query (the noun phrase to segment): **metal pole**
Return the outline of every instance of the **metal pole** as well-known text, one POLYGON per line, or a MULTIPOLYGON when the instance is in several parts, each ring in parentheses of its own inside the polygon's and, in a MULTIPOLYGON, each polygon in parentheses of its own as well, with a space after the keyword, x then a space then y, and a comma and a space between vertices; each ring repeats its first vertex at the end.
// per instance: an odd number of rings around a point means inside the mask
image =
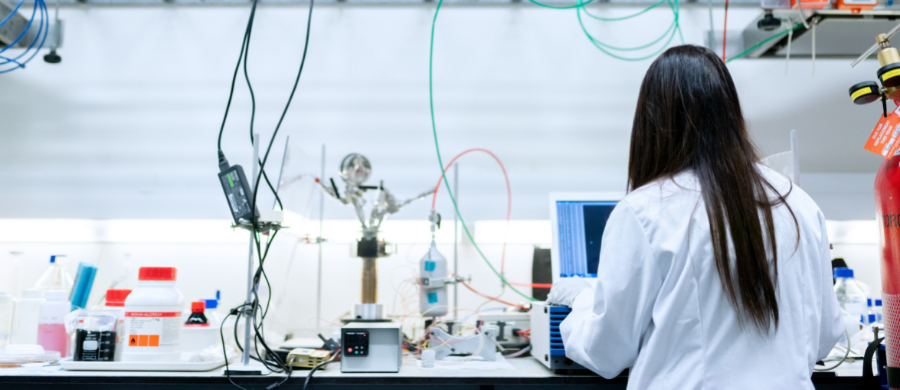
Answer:
MULTIPOLYGON (((279 170, 279 175, 276 183, 275 194, 277 195, 280 189, 280 185, 282 181, 283 174, 284 168, 288 159, 288 150, 290 137, 289 134, 286 138, 284 152, 280 169, 279 170)), ((278 198, 276 197, 273 201, 273 210, 278 204, 278 198)))
MULTIPOLYGON (((317 240, 318 246, 317 284, 316 307, 316 325, 317 333, 321 333, 321 309, 322 287, 322 269, 323 237, 322 237, 324 214, 324 193, 319 190, 320 198, 319 236, 317 240)), ((326 147, 323 143, 322 147, 321 160, 321 173, 320 178, 324 178, 325 170, 326 147)))
MULTIPOLYGON (((245 329, 242 359, 242 364, 247 367, 250 363, 250 353, 251 317, 254 311, 252 307, 252 294, 253 262, 253 257, 255 240, 253 228, 250 229, 250 244, 247 275, 247 283, 246 306, 244 307, 245 319, 245 329)), ((259 133, 254 133, 252 169, 252 180, 256 180, 259 174, 259 133)))
MULTIPOLYGON (((454 233, 453 256, 454 275, 458 278, 458 216, 454 209, 453 217, 454 215, 454 233)), ((457 200, 459 199, 458 184, 458 163, 453 164, 453 193, 457 200)), ((453 284, 454 294, 454 307, 459 307, 458 298, 458 283, 453 284)), ((454 310, 454 319, 458 319, 458 310, 454 310)))

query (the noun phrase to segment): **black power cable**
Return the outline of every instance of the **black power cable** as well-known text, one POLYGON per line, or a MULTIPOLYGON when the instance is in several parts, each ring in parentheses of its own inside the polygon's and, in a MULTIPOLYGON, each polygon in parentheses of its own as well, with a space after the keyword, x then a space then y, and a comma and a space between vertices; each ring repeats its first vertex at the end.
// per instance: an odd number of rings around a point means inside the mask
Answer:
MULTIPOLYGON (((262 278, 271 292, 271 285, 264 269, 264 264, 273 240, 277 234, 277 230, 270 233, 263 250, 260 228, 257 221, 253 220, 251 226, 259 263, 252 279, 252 301, 241 305, 231 311, 226 318, 235 315, 234 337, 236 345, 241 352, 250 345, 241 346, 237 333, 237 326, 242 316, 249 315, 252 319, 254 333, 253 348, 256 352, 256 357, 250 357, 262 364, 271 371, 278 373, 286 373, 286 377, 281 381, 271 385, 267 389, 271 390, 287 382, 292 374, 292 364, 281 360, 266 343, 264 337, 264 322, 271 303, 271 293, 269 295, 264 309, 261 304, 258 293, 258 287, 262 278), (260 344, 265 352, 264 358, 260 351, 260 344)), ((265 173, 265 166, 275 139, 293 99, 304 67, 308 48, 314 0, 310 1, 305 40, 301 61, 290 95, 276 127, 268 144, 264 157, 256 162, 259 166, 259 174, 255 179, 251 209, 256 211, 258 188, 263 177, 281 206, 281 201, 265 173)), ((244 77, 251 95, 252 108, 250 128, 251 140, 253 136, 253 127, 255 120, 256 102, 247 66, 247 61, 253 24, 258 0, 254 0, 242 44, 241 51, 233 77, 228 102, 218 138, 218 152, 220 161, 224 160, 224 155, 221 149, 222 136, 233 96, 236 79, 242 63, 244 68, 244 77)), ((225 352, 224 343, 224 335, 220 328, 220 337, 223 343, 223 353, 225 352)), ((229 381, 238 388, 244 389, 236 384, 228 374, 229 381)), ((228 366, 226 360, 226 371, 228 366)))
POLYGON ((327 361, 321 363, 317 365, 308 373, 304 382, 303 390, 306 390, 311 380, 314 373, 322 367, 334 361, 337 357, 341 355, 342 351, 341 349, 336 350, 338 351, 334 351, 333 356, 327 361))
MULTIPOLYGON (((230 88, 229 96, 218 136, 217 147, 220 163, 224 160, 224 154, 222 151, 222 138, 233 98, 234 90, 236 83, 236 79, 243 60, 245 78, 251 94, 252 108, 250 129, 251 139, 251 146, 253 143, 253 126, 255 114, 255 99, 249 77, 247 74, 246 63, 249 51, 250 38, 258 0, 254 0, 252 4, 251 11, 243 39, 241 49, 234 73, 230 88)), ((262 170, 262 174, 269 188, 273 193, 280 208, 283 210, 283 206, 279 196, 264 170, 262 170)), ((256 162, 261 164, 261 161, 256 162)))
MULTIPOLYGON (((314 0, 310 0, 305 40, 301 61, 291 92, 268 145, 267 149, 260 166, 260 171, 264 173, 264 168, 275 139, 289 108, 299 83, 305 63, 308 48, 311 24, 311 20, 314 3, 314 0)), ((257 177, 253 192, 252 210, 255 210, 257 199, 258 188, 260 181, 260 177, 257 177)))
MULTIPOLYGON (((241 46, 244 48, 242 56, 243 58, 243 73, 251 99, 251 116, 250 120, 249 133, 251 145, 255 143, 254 136, 254 130, 256 107, 256 103, 255 94, 249 76, 247 63, 249 56, 250 46, 252 31, 252 26, 255 19, 256 1, 251 10, 251 15, 248 21, 248 27, 245 33, 244 42, 241 46)), ((261 166, 261 173, 269 188, 275 196, 279 208, 284 209, 282 202, 277 192, 274 188, 262 166, 262 160, 255 162, 261 166)), ((223 129, 220 129, 220 134, 219 143, 221 143, 221 133, 223 129)))
MULTIPOLYGON (((219 333, 223 349, 223 354, 225 358, 225 372, 228 379, 231 384, 237 387, 242 390, 247 390, 242 387, 236 384, 231 378, 229 369, 228 356, 223 331, 225 324, 230 316, 235 315, 247 305, 245 304, 233 309, 225 317, 220 325, 219 333)), ((237 326, 235 326, 235 340, 237 340, 237 336, 236 332, 237 326)), ((237 324, 237 321, 234 323, 237 324)))

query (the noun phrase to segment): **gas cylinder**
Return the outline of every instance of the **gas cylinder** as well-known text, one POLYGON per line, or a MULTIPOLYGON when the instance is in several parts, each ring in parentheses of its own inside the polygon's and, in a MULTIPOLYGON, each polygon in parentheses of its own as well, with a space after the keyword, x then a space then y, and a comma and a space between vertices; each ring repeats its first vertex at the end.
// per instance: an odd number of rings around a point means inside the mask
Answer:
POLYGON ((887 353, 888 379, 891 389, 900 389, 900 154, 897 154, 883 162, 876 177, 874 190, 876 210, 876 218, 880 232, 882 295, 884 306, 885 341, 887 353))

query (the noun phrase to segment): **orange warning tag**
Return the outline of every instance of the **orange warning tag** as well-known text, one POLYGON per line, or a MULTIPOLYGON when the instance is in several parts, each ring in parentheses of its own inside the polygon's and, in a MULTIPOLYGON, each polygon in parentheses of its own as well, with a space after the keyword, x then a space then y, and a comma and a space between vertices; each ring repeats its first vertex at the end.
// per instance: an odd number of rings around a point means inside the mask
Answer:
POLYGON ((900 145, 900 140, 897 139, 900 134, 900 116, 896 110, 886 117, 881 116, 871 135, 865 145, 865 149, 886 158, 892 157, 900 145))
POLYGON ((134 335, 131 335, 129 339, 129 344, 127 344, 131 347, 137 347, 138 345, 138 336, 134 335))

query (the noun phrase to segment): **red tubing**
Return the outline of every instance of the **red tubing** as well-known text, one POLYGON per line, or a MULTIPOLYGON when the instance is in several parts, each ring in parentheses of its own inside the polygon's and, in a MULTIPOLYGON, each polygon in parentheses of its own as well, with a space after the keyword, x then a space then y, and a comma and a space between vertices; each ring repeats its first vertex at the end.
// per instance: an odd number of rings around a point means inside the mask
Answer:
MULTIPOLYGON (((503 173, 506 185, 508 198, 506 219, 507 223, 510 221, 511 213, 511 189, 507 173, 504 166, 498 157, 488 150, 481 148, 471 148, 457 155, 448 163, 444 169, 445 174, 458 158, 469 153, 478 151, 489 154, 499 165, 503 173)), ((443 175, 438 181, 434 191, 432 206, 433 210, 435 207, 437 194, 440 187, 443 175)), ((500 270, 502 276, 505 266, 505 258, 506 242, 504 242, 503 250, 501 258, 501 265, 500 270)))

